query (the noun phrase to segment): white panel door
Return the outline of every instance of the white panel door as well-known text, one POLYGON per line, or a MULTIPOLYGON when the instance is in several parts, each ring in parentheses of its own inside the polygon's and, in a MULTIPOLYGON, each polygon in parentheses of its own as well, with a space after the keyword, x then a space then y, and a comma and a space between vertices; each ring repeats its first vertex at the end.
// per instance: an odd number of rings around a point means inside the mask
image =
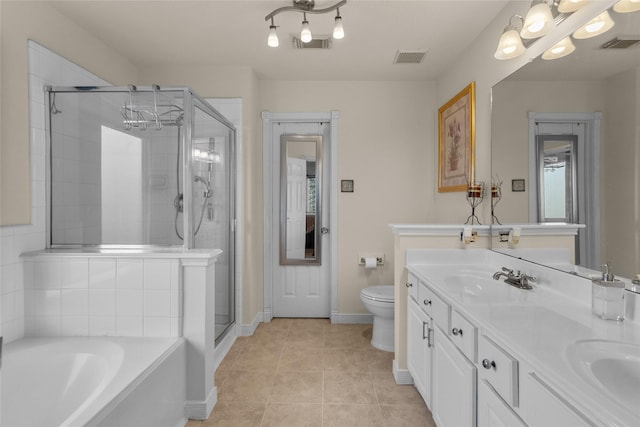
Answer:
MULTIPOLYGON (((330 230, 329 218, 330 206, 329 180, 330 174, 330 141, 331 133, 330 124, 326 122, 320 123, 274 123, 272 127, 272 144, 270 148, 273 167, 272 182, 272 234, 270 261, 272 265, 272 317, 298 317, 321 318, 330 317, 330 239, 331 233, 322 235, 322 265, 280 265, 279 256, 279 237, 280 226, 279 222, 280 196, 280 138, 282 134, 299 135, 322 135, 323 141, 322 165, 323 169, 321 225, 330 230)), ((305 204, 302 209, 307 209, 305 204)))

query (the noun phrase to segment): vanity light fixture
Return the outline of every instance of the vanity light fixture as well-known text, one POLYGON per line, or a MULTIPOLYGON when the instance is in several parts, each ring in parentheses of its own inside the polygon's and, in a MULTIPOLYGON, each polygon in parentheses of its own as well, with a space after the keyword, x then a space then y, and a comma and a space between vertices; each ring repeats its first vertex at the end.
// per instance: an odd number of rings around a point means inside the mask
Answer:
POLYGON ((589 21, 583 26, 574 32, 573 37, 577 39, 585 39, 597 36, 604 33, 612 28, 616 24, 611 18, 608 12, 604 10, 604 12, 589 21))
POLYGON ((550 7, 545 0, 534 0, 524 20, 524 24, 520 33, 521 37, 527 39, 539 38, 547 34, 547 33, 556 26, 550 7))
POLYGON ((575 45, 573 44, 570 36, 568 36, 544 52, 541 59, 547 60, 551 60, 560 58, 568 55, 575 51, 575 45))
POLYGON ((640 11, 640 0, 621 0, 614 5, 613 8, 614 11, 620 13, 628 13, 638 11, 640 11))
POLYGON ((561 0, 558 6, 558 11, 561 13, 571 13, 576 11, 580 9, 588 3, 589 3, 589 0, 561 0))
POLYGON ((508 24, 505 28, 501 37, 494 55, 495 59, 503 60, 515 58, 521 55, 525 50, 523 43, 517 28, 512 22, 514 18, 519 19, 522 24, 523 18, 519 15, 512 15, 508 24))
POLYGON ((307 13, 312 14, 324 14, 336 10, 337 12, 333 34, 333 39, 340 39, 344 38, 344 31, 342 19, 339 9, 347 3, 347 0, 342 0, 331 6, 321 9, 315 9, 315 0, 293 0, 292 5, 279 8, 271 12, 265 17, 265 21, 272 21, 269 27, 268 46, 276 48, 279 44, 274 17, 280 13, 290 11, 302 13, 303 15, 302 27, 300 35, 300 40, 305 43, 311 42, 313 38, 309 24, 306 17, 307 13))

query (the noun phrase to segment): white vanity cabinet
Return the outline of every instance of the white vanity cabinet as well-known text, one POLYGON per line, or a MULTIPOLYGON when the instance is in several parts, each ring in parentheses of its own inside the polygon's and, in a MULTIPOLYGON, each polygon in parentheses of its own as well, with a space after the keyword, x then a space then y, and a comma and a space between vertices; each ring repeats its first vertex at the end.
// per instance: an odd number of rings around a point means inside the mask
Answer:
POLYGON ((423 398, 427 406, 431 407, 431 383, 432 349, 433 331, 431 318, 423 311, 415 300, 409 296, 408 299, 408 317, 407 332, 408 336, 407 345, 407 367, 412 376, 416 388, 423 398))
POLYGON ((439 427, 474 427, 476 423, 476 368, 453 343, 448 337, 446 333, 436 326, 434 335, 433 374, 432 404, 431 409, 434 420, 439 427))

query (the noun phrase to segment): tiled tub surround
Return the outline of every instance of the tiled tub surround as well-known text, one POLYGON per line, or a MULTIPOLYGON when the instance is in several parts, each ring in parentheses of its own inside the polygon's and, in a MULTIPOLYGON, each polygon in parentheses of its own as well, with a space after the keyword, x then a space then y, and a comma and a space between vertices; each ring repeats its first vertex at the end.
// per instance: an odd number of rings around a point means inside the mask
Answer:
POLYGON ((425 283, 443 300, 478 328, 478 337, 486 334, 501 347, 520 361, 520 374, 521 400, 519 408, 513 408, 524 421, 533 416, 531 406, 525 404, 524 376, 532 371, 546 382, 594 425, 619 426, 640 426, 640 407, 623 403, 608 394, 605 390, 579 376, 567 355, 571 344, 586 340, 610 340, 640 345, 640 298, 634 293, 626 292, 627 318, 622 322, 603 320, 591 314, 591 280, 486 250, 471 251, 457 250, 407 250, 407 270, 425 283), (497 286, 491 290, 498 293, 489 298, 476 298, 450 285, 452 277, 468 278, 478 273, 497 286), (503 266, 525 272, 538 278, 532 291, 520 291, 500 281, 493 281, 490 276, 503 266))
POLYGON ((171 248, 159 249, 54 249, 29 252, 22 255, 24 260, 26 336, 116 336, 139 337, 183 337, 187 340, 186 357, 186 395, 185 412, 188 418, 206 419, 217 401, 217 392, 214 381, 215 321, 215 261, 222 251, 216 249, 208 250, 171 248))
POLYGON ((63 254, 54 251, 29 253, 24 255, 25 301, 25 336, 117 336, 174 337, 180 336, 182 291, 179 260, 155 258, 155 254, 151 253, 137 258, 115 258, 108 255, 96 256, 84 254, 63 254))

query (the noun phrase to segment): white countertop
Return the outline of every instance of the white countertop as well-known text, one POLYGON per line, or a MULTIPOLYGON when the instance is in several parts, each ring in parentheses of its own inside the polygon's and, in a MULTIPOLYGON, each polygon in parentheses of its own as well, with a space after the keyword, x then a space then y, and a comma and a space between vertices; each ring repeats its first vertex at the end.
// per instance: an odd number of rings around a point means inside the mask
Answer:
POLYGON ((567 350, 572 343, 583 340, 611 340, 640 345, 640 324, 628 319, 622 322, 603 320, 591 314, 591 284, 589 280, 573 276, 537 265, 530 264, 527 270, 516 264, 524 262, 495 253, 485 254, 474 262, 469 262, 469 255, 465 255, 464 265, 457 264, 449 256, 448 265, 437 264, 439 256, 428 256, 428 261, 422 263, 419 257, 408 255, 408 270, 430 285, 446 301, 516 357, 527 364, 578 408, 599 424, 614 426, 640 426, 640 390, 637 391, 637 405, 624 405, 612 397, 602 388, 578 375, 575 368, 567 356, 567 350), (520 290, 500 281, 493 281, 491 275, 502 266, 519 269, 538 276, 540 280, 533 290, 520 290), (472 281, 472 273, 479 273, 490 280, 482 283, 485 293, 475 296, 468 290, 456 289, 452 282, 452 276, 463 276, 464 281, 472 281))

